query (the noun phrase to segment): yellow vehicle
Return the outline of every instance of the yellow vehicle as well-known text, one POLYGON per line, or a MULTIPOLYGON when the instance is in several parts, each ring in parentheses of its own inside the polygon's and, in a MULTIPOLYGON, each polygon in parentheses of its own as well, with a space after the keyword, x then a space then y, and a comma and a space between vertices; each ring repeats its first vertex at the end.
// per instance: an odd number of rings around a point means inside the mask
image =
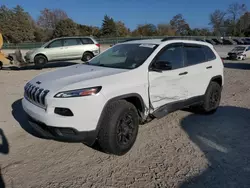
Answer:
POLYGON ((0 71, 2 69, 3 65, 6 65, 11 63, 11 59, 5 55, 2 51, 3 41, 3 37, 1 33, 0 34, 0 71))
POLYGON ((1 33, 0 34, 0 71, 3 67, 3 65, 15 64, 13 63, 17 64, 21 65, 21 64, 25 63, 22 57, 21 51, 20 50, 16 50, 15 53, 7 55, 2 52, 3 42, 3 37, 1 33))

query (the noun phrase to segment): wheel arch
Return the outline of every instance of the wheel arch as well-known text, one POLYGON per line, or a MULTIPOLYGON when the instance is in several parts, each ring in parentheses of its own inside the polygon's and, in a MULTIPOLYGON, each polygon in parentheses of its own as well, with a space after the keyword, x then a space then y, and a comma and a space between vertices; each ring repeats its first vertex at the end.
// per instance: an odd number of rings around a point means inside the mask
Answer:
POLYGON ((122 100, 126 100, 126 101, 131 103, 135 106, 138 111, 138 113, 141 119, 144 118, 144 114, 146 106, 143 100, 143 99, 140 94, 136 93, 132 93, 128 94, 117 96, 108 100, 105 104, 103 108, 97 124, 96 131, 95 130, 96 138, 100 130, 101 126, 101 122, 102 122, 105 115, 105 110, 108 106, 110 104, 115 101, 122 100))
POLYGON ((212 82, 215 82, 218 83, 222 88, 223 84, 223 80, 221 79, 223 79, 221 75, 217 75, 217 76, 212 77, 209 84, 212 82))
POLYGON ((45 54, 41 53, 39 53, 34 56, 34 60, 35 62, 35 58, 38 56, 44 56, 48 62, 48 58, 45 54))
POLYGON ((85 53, 89 53, 93 55, 94 57, 94 53, 90 51, 84 51, 83 56, 85 53))

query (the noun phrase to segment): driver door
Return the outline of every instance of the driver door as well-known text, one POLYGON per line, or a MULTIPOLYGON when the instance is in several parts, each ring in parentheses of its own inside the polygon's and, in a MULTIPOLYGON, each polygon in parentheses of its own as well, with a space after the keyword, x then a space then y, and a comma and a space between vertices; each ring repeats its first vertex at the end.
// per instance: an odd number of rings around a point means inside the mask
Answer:
POLYGON ((187 71, 184 66, 183 43, 175 43, 166 46, 161 50, 152 63, 149 68, 149 86, 150 100, 152 105, 154 109, 156 109, 166 104, 177 102, 181 100, 184 100, 188 98, 188 87, 185 81, 187 75, 187 71), (157 63, 163 63, 167 63, 168 68, 163 68, 167 65, 160 66, 158 67, 162 67, 162 70, 154 70, 153 66, 157 63))

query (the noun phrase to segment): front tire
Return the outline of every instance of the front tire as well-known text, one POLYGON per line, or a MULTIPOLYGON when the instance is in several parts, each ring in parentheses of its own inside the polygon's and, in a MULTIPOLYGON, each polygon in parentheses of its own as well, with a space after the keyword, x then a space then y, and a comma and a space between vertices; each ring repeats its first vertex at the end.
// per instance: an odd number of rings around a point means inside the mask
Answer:
POLYGON ((109 153, 116 155, 123 155, 131 149, 135 142, 137 137, 139 124, 139 118, 137 110, 134 105, 124 100, 120 100, 111 103, 105 110, 105 114, 101 124, 101 128, 98 137, 98 142, 100 146, 104 152, 109 153))
POLYGON ((34 61, 35 65, 39 68, 41 68, 48 62, 47 58, 43 55, 37 55, 36 57, 35 55, 34 61))
POLYGON ((4 69, 3 68, 3 64, 0 60, 0 70, 4 69))

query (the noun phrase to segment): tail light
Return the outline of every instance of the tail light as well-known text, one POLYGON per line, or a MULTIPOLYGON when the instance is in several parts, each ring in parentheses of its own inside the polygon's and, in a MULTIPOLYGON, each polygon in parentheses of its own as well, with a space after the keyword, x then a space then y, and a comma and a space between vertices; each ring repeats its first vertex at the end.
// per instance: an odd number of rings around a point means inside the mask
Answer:
POLYGON ((100 49, 100 44, 96 44, 96 47, 97 45, 100 49))

